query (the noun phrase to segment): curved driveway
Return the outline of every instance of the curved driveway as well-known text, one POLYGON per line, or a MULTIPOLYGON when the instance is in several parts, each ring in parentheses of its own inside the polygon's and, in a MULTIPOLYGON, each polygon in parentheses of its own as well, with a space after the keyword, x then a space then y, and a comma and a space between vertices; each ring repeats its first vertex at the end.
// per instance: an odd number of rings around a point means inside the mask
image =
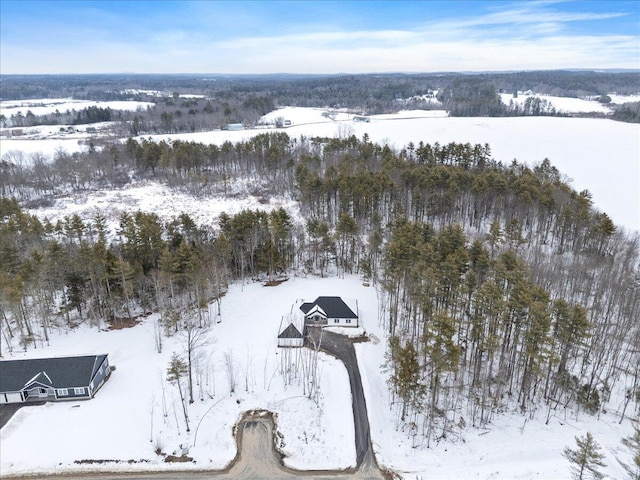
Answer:
POLYGON ((348 372, 352 395, 352 405, 354 420, 357 466, 360 467, 363 463, 367 452, 371 452, 370 459, 374 458, 371 451, 370 430, 368 419, 367 408, 359 369, 354 347, 351 340, 341 335, 323 330, 320 345, 321 350, 337 358, 343 362, 348 372))

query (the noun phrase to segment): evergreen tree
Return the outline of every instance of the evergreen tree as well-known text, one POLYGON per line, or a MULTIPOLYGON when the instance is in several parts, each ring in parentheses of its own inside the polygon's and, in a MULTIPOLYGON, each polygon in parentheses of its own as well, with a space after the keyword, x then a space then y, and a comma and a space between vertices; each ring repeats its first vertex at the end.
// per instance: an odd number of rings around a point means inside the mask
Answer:
POLYGON ((419 409, 425 392, 425 388, 420 381, 420 368, 417 353, 413 344, 409 341, 403 348, 397 338, 390 339, 391 354, 394 370, 390 380, 397 394, 402 400, 402 407, 401 420, 404 421, 409 408, 419 409))
POLYGON ((589 479, 598 480, 604 478, 604 474, 600 472, 599 468, 607 465, 603 462, 604 456, 600 451, 600 447, 589 431, 584 437, 575 437, 578 448, 574 450, 567 447, 563 450, 563 456, 569 460, 572 464, 571 466, 572 476, 574 480, 585 480, 589 479))
POLYGON ((186 431, 190 432, 189 420, 184 395, 181 384, 181 378, 189 372, 189 367, 175 352, 172 356, 167 372, 167 380, 172 383, 176 383, 178 388, 186 426, 186 431))
POLYGON ((640 480, 640 424, 634 424, 634 432, 630 437, 623 438, 622 443, 629 448, 632 456, 631 463, 628 464, 621 461, 620 462, 627 473, 629 480, 640 480))

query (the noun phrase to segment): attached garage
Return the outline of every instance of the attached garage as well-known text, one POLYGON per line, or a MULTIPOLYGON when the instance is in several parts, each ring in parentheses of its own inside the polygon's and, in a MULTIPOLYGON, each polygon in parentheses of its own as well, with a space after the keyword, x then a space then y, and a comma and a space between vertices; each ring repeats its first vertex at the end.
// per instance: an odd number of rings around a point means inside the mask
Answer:
POLYGON ((21 392, 6 392, 1 394, 0 395, 0 404, 15 403, 20 403, 24 401, 21 392))

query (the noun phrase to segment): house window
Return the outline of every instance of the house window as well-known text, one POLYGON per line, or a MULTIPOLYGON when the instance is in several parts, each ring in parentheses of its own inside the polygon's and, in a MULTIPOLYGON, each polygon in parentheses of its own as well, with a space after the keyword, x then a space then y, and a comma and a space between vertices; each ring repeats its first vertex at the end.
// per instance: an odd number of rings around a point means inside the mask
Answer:
POLYGON ((68 389, 64 388, 65 389, 57 389, 57 392, 58 396, 68 396, 68 389))
POLYGON ((74 394, 77 395, 84 395, 85 393, 85 389, 82 387, 78 388, 74 388, 74 394))
POLYGON ((351 319, 346 319, 346 323, 350 324, 351 323, 351 319))
POLYGON ((339 319, 334 319, 334 323, 337 323, 335 324, 339 323, 339 319))

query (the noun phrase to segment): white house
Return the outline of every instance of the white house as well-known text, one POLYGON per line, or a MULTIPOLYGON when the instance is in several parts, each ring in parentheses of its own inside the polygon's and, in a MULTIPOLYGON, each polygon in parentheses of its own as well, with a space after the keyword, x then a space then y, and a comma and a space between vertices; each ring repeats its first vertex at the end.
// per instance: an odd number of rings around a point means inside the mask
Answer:
MULTIPOLYGON (((333 296, 322 296, 311 302, 306 302, 301 305, 299 309, 303 312, 305 319, 305 325, 310 326, 332 326, 355 327, 359 327, 358 315, 341 297, 333 296)), ((355 309, 357 313, 357 303, 355 309)))
POLYGON ((0 404, 39 401, 51 401, 91 399, 109 376, 111 371, 107 354, 93 355, 0 361, 0 404))

